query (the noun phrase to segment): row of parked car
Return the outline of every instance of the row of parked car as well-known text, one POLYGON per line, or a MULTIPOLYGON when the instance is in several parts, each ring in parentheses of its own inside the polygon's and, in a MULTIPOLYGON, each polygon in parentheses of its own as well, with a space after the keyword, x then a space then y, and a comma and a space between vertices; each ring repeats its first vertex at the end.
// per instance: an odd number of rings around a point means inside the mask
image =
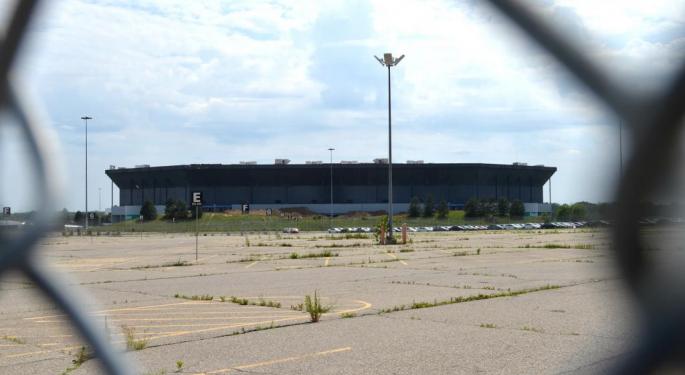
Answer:
MULTIPOLYGON (((562 222, 540 223, 495 224, 485 225, 464 225, 440 226, 408 227, 408 232, 431 232, 454 231, 500 230, 524 230, 547 229, 570 229, 586 227, 604 227, 612 224, 607 221, 594 221, 592 222, 581 221, 577 222, 562 222)), ((328 233, 370 233, 374 230, 369 227, 359 227, 341 228, 329 228, 328 233)), ((394 227, 393 232, 401 232, 401 227, 394 227)))

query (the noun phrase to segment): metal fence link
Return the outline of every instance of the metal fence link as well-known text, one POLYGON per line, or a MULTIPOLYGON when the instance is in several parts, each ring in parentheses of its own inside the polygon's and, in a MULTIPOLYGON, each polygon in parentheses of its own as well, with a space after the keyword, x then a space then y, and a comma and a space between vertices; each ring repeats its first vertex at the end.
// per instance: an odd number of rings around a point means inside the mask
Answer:
POLYGON ((22 272, 31 280, 68 315, 75 327, 92 349, 106 371, 112 375, 134 374, 132 370, 122 356, 107 340, 102 330, 97 328, 94 322, 80 306, 85 306, 84 295, 73 282, 69 282, 65 276, 59 275, 43 264, 35 253, 33 246, 51 230, 51 214, 55 212, 53 204, 61 191, 59 181, 56 175, 57 167, 51 164, 50 145, 37 121, 30 115, 36 112, 30 110, 25 97, 20 94, 11 77, 12 66, 31 19, 39 1, 27 0, 16 1, 16 7, 0 48, 0 102, 3 110, 7 111, 17 120, 23 137, 29 148, 30 164, 36 180, 36 195, 34 199, 38 207, 31 227, 15 236, 0 232, 0 276, 9 269, 16 269, 22 272))
POLYGON ((685 106, 682 101, 685 96, 685 62, 681 66, 673 80, 658 93, 647 96, 628 95, 629 91, 591 60, 582 49, 536 14, 521 1, 505 0, 489 0, 492 5, 503 13, 521 28, 534 40, 548 51, 601 101, 630 127, 635 135, 633 139, 633 154, 617 188, 616 197, 617 206, 614 214, 613 245, 615 257, 622 273, 640 308, 643 334, 635 349, 613 371, 617 374, 645 374, 662 368, 682 356, 685 343, 685 294, 680 279, 659 280, 658 272, 645 257, 645 243, 639 224, 640 219, 646 216, 645 207, 639 203, 645 202, 669 182, 668 176, 677 168, 677 152, 680 144, 685 106), (663 285, 669 285, 677 290, 668 292, 663 285), (660 298, 667 293, 668 298, 660 298))

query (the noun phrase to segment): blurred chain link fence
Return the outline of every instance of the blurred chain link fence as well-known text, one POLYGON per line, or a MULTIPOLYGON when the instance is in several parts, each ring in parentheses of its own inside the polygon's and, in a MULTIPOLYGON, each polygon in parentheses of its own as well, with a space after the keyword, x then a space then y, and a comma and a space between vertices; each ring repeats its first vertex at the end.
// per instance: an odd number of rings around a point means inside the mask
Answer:
MULTIPOLYGON (((658 261, 646 254, 657 245, 682 250, 683 238, 680 229, 664 234, 645 236, 638 222, 646 214, 639 202, 655 199, 666 189, 677 196, 681 182, 672 176, 678 176, 682 118, 685 107, 682 102, 685 97, 685 65, 678 71, 673 80, 658 93, 647 96, 635 95, 625 86, 625 82, 614 79, 589 58, 586 52, 520 1, 490 0, 491 4, 509 18, 552 55, 595 95, 597 100, 605 105, 608 111, 614 112, 634 134, 633 154, 616 191, 617 205, 613 230, 616 261, 641 310, 643 335, 635 350, 629 353, 613 371, 617 374, 641 374, 682 365, 682 350, 685 342, 685 290, 682 286, 684 274, 679 269, 685 262, 669 259, 658 261)), ((130 363, 123 360, 121 352, 107 341, 105 332, 91 320, 80 306, 85 306, 83 293, 72 283, 42 264, 34 249, 37 242, 51 230, 51 215, 60 196, 61 187, 50 157, 50 143, 14 81, 11 71, 31 19, 36 11, 38 0, 18 0, 5 32, 0 51, 0 102, 4 111, 12 116, 19 125, 30 150, 30 164, 36 180, 36 212, 34 226, 14 237, 0 231, 0 275, 11 269, 20 270, 65 312, 109 374, 133 374, 130 363)), ((684 251, 672 253, 676 257, 684 251)))

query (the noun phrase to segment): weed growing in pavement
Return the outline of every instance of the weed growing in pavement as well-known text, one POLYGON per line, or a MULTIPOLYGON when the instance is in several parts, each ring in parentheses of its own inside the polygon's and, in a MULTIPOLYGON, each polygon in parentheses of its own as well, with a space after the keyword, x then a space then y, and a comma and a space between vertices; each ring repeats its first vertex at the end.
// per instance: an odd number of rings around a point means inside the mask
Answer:
POLYGON ((180 360, 177 360, 176 363, 176 372, 180 372, 183 368, 184 364, 184 361, 180 360))
POLYGON ((198 301, 196 300, 205 301, 209 301, 213 300, 213 296, 208 294, 202 295, 195 295, 189 296, 182 294, 177 293, 173 296, 176 298, 191 300, 193 300, 198 301))
POLYGON ((451 297, 450 299, 441 301, 435 300, 432 302, 413 302, 410 306, 400 305, 380 310, 378 314, 400 311, 410 309, 416 309, 440 306, 444 305, 468 302, 503 297, 512 297, 534 292, 562 288, 558 285, 548 285, 550 284, 540 287, 513 291, 509 290, 490 294, 481 294, 466 296, 451 297))
POLYGON ((543 330, 538 328, 527 326, 523 326, 521 329, 525 331, 527 331, 539 333, 543 333, 545 331, 543 330))
POLYGON ((26 342, 26 341, 16 336, 10 336, 6 335, 2 337, 5 340, 18 344, 25 344, 26 342))
POLYGON ((357 316, 357 314, 353 312, 344 312, 340 314, 341 319, 342 318, 352 318, 357 316))
POLYGON ((126 346, 127 350, 132 351, 138 351, 144 349, 148 343, 148 339, 136 339, 135 335, 135 331, 132 327, 122 326, 122 330, 125 336, 126 342, 126 346))
MULTIPOLYGON (((241 298, 233 296, 230 297, 230 302, 235 303, 241 305, 247 305, 262 306, 266 307, 281 308, 281 302, 266 300, 260 297, 259 301, 252 301, 245 298, 241 298)), ((221 301, 224 302, 225 299, 221 301)))
POLYGON ((94 357, 92 353, 87 350, 85 346, 82 346, 76 354, 72 360, 72 365, 64 370, 60 375, 67 375, 73 371, 77 369, 84 363, 88 360, 94 357))
POLYGON ((414 249, 410 248, 402 248, 404 249, 400 249, 399 252, 401 253, 414 252, 414 249))
POLYGON ((295 252, 291 253, 289 256, 290 259, 296 259, 313 258, 332 257, 336 257, 340 254, 336 253, 332 253, 330 250, 327 250, 316 253, 299 254, 295 252))
POLYGON ((323 306, 315 290, 313 298, 309 295, 305 295, 304 306, 304 310, 310 314, 310 319, 312 323, 318 322, 322 314, 329 312, 332 308, 332 306, 323 306))
POLYGON ((491 323, 481 323, 480 326, 482 328, 496 328, 497 326, 495 324, 491 323))

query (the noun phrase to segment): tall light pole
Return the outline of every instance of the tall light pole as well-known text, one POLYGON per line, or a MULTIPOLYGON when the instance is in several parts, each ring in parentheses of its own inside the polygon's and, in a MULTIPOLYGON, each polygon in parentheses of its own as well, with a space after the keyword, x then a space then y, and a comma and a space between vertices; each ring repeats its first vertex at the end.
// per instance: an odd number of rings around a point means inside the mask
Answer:
POLYGON ((98 211, 101 211, 101 190, 102 190, 99 186, 98 191, 98 196, 99 206, 98 211))
MULTIPOLYGON (((110 216, 110 223, 113 223, 113 179, 111 179, 111 197, 110 216)), ((114 165, 110 165, 109 167, 111 171, 117 168, 114 165)))
POLYGON ((89 224, 88 209, 88 150, 88 120, 92 120, 93 118, 86 115, 80 118, 85 121, 85 229, 87 234, 89 224))
POLYGON ((332 159, 333 151, 336 149, 332 148, 328 148, 328 149, 330 153, 330 207, 329 226, 329 230, 331 226, 332 228, 333 207, 333 164, 332 159))
POLYGON ((388 163, 388 232, 387 236, 390 240, 393 236, 393 201, 392 178, 392 142, 391 119, 391 67, 397 65, 406 55, 402 55, 398 58, 393 58, 392 53, 384 53, 383 59, 381 59, 374 55, 374 56, 382 66, 386 66, 388 70, 388 156, 389 154, 388 163))

